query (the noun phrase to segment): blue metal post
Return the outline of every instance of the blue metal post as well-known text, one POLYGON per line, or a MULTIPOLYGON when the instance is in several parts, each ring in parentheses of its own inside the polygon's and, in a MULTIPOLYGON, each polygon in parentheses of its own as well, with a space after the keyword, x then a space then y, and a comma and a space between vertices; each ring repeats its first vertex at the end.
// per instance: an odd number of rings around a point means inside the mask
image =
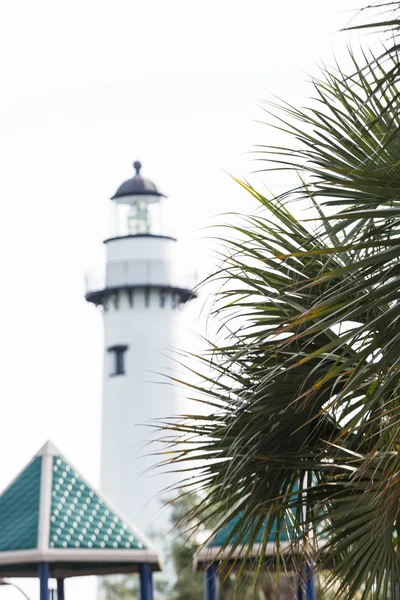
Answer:
POLYGON ((49 587, 49 576, 50 578, 49 569, 49 563, 39 563, 39 569, 40 591, 40 600, 50 600, 49 587))
POLYGON ((205 600, 219 600, 218 577, 217 571, 218 563, 212 563, 205 572, 205 600))
POLYGON ((64 579, 57 579, 57 600, 65 600, 65 594, 64 583, 64 579))
POLYGON ((307 562, 305 568, 300 571, 298 577, 298 581, 297 600, 316 600, 315 571, 315 565, 311 562, 307 562))
POLYGON ((316 595, 315 574, 315 565, 311 562, 307 562, 306 569, 306 600, 316 600, 316 595))
POLYGON ((148 564, 140 564, 140 600, 153 600, 152 570, 148 564))

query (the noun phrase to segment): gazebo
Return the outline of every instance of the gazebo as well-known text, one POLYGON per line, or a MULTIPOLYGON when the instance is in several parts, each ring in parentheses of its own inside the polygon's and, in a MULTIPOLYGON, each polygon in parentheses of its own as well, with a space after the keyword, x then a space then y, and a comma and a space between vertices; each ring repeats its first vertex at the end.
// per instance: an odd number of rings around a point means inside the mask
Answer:
MULTIPOLYGON (((244 545, 250 537, 250 531, 245 539, 240 540, 234 532, 238 525, 241 517, 239 515, 229 520, 219 531, 195 556, 195 568, 204 571, 205 600, 219 600, 218 571, 218 564, 228 559, 231 561, 240 561, 243 554, 244 545), (229 542, 235 544, 233 551, 231 546, 226 543, 229 542)), ((264 566, 273 568, 276 561, 276 544, 279 539, 280 550, 287 558, 288 567, 293 571, 297 570, 297 586, 296 594, 297 600, 316 600, 314 566, 311 560, 306 563, 299 573, 296 565, 293 539, 295 534, 289 524, 284 530, 278 530, 275 522, 271 529, 266 547, 262 549, 263 543, 264 525, 259 528, 250 552, 246 552, 246 560, 258 559, 262 550, 264 566)))
POLYGON ((49 577, 57 580, 57 600, 65 600, 64 578, 77 576, 123 574, 139 572, 140 576, 141 600, 153 600, 152 572, 161 570, 160 562, 156 552, 146 538, 120 514, 118 510, 86 481, 49 440, 2 493, 0 497, 0 578, 17 577, 40 577, 40 600, 49 600, 49 577))

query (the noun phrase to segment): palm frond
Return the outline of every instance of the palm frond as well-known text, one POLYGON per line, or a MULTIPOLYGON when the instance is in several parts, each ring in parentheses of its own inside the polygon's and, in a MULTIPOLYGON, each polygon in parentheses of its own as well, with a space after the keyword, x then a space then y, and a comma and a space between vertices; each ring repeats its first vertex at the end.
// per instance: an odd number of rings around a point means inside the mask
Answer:
MULTIPOLYGON (((265 105, 266 111, 276 117, 275 126, 287 133, 287 146, 258 148, 258 157, 266 171, 277 167, 301 173, 301 184, 276 198, 267 198, 245 182, 238 183, 257 200, 260 210, 254 215, 238 217, 221 240, 222 258, 214 279, 222 286, 215 299, 214 315, 222 324, 220 337, 199 360, 198 374, 205 373, 202 383, 190 384, 194 393, 210 399, 210 414, 165 421, 163 428, 170 463, 188 474, 182 489, 197 487, 202 500, 187 514, 203 524, 213 521, 215 534, 228 519, 237 519, 225 546, 231 561, 240 547, 242 561, 250 557, 254 540, 260 537, 262 549, 275 534, 277 562, 285 560, 276 531, 286 530, 293 544, 293 554, 300 562, 311 554, 320 566, 331 565, 336 596, 351 600, 359 590, 363 598, 397 598, 400 583, 399 530, 400 332, 400 195, 399 94, 394 84, 371 94, 378 78, 386 75, 383 67, 367 61, 364 69, 352 55, 357 74, 349 78, 340 71, 325 71, 323 78, 314 82, 315 99, 306 110, 283 104, 265 105), (307 202, 316 217, 302 221, 293 214, 300 202, 307 202)), ((263 551, 256 567, 262 569, 263 551)))

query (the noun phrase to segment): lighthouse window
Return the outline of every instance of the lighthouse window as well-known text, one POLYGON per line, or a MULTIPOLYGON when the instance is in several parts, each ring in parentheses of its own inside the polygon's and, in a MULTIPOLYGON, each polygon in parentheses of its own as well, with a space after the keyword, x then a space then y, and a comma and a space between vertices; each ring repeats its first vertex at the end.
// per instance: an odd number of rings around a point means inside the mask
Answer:
POLYGON ((175 293, 172 296, 172 308, 177 308, 179 305, 179 301, 180 299, 179 294, 175 293))
POLYGON ((117 311, 119 308, 119 295, 118 291, 116 291, 113 297, 114 306, 117 311))
POLYGON ((166 296, 167 298, 166 290, 162 289, 160 291, 160 308, 164 308, 166 303, 166 296))
POLYGON ((128 289, 128 298, 129 306, 131 309, 134 305, 134 293, 133 289, 129 288, 128 289))
POLYGON ((146 287, 144 292, 144 296, 145 306, 146 308, 150 306, 150 288, 148 287, 146 287))
POLYGON ((125 353, 129 346, 123 345, 117 345, 109 348, 108 347, 108 351, 111 355, 112 360, 111 365, 111 369, 110 376, 121 375, 125 374, 125 353))

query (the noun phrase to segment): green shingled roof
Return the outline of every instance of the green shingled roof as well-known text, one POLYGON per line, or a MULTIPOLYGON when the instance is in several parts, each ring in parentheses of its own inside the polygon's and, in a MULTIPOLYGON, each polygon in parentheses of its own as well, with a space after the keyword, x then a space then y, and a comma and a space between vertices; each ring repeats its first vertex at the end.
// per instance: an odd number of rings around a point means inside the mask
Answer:
POLYGON ((249 558, 259 557, 262 550, 264 559, 269 560, 274 558, 278 541, 282 552, 293 553, 295 539, 294 530, 288 518, 283 529, 278 529, 277 520, 273 523, 268 536, 268 540, 266 544, 264 538, 266 523, 259 526, 257 531, 250 529, 244 536, 240 536, 236 531, 240 525, 241 515, 239 514, 232 518, 228 519, 226 523, 218 532, 206 545, 199 550, 195 557, 195 565, 200 569, 210 563, 228 558, 229 560, 240 559, 244 549, 244 554, 249 558), (250 552, 246 545, 254 535, 254 539, 250 552))
MULTIPOLYGON (((282 552, 294 556, 303 542, 297 538, 289 510, 283 524, 278 529, 278 522, 274 521, 268 535, 268 540, 266 544, 264 540, 266 521, 256 530, 250 528, 245 535, 241 535, 240 521, 243 515, 239 514, 231 518, 227 517, 225 524, 196 554, 194 562, 199 569, 210 563, 226 559, 232 560, 239 559, 244 554, 249 557, 259 557, 262 551, 265 559, 274 559, 278 541, 282 552), (250 551, 246 544, 255 536, 250 551)), ((325 542, 325 536, 321 535, 314 543, 316 547, 322 547, 325 542)))
MULTIPOLYGON (((249 531, 244 538, 240 539, 238 535, 234 534, 234 530, 240 522, 241 516, 238 515, 232 519, 223 527, 219 531, 214 538, 213 537, 207 545, 210 547, 221 547, 228 542, 236 544, 237 542, 246 543, 250 537, 250 535, 254 535, 254 531, 249 531)), ((268 540, 269 543, 275 543, 279 539, 280 542, 286 542, 290 541, 289 531, 291 533, 291 528, 289 524, 286 524, 286 529, 279 531, 278 532, 276 520, 272 525, 268 540)), ((265 528, 265 523, 258 529, 254 543, 259 544, 262 542, 265 528)))
POLYGON ((146 549, 145 544, 131 528, 125 520, 120 518, 102 499, 99 495, 92 490, 71 467, 68 463, 59 456, 53 456, 52 496, 49 543, 51 548, 77 548, 146 549))
POLYGON ((41 474, 42 458, 37 456, 20 474, 16 480, 6 489, 0 497, 0 552, 15 550, 32 549, 37 547, 41 474))
POLYGON ((149 563, 154 570, 160 569, 157 555, 143 535, 131 524, 98 492, 81 476, 51 442, 47 442, 33 459, 0 496, 0 576, 18 574, 14 567, 19 565, 26 575, 36 562, 63 563, 64 576, 71 574, 99 574, 103 572, 128 572, 136 570, 138 563, 149 563), (14 564, 12 572, 7 570, 7 564, 14 564))

